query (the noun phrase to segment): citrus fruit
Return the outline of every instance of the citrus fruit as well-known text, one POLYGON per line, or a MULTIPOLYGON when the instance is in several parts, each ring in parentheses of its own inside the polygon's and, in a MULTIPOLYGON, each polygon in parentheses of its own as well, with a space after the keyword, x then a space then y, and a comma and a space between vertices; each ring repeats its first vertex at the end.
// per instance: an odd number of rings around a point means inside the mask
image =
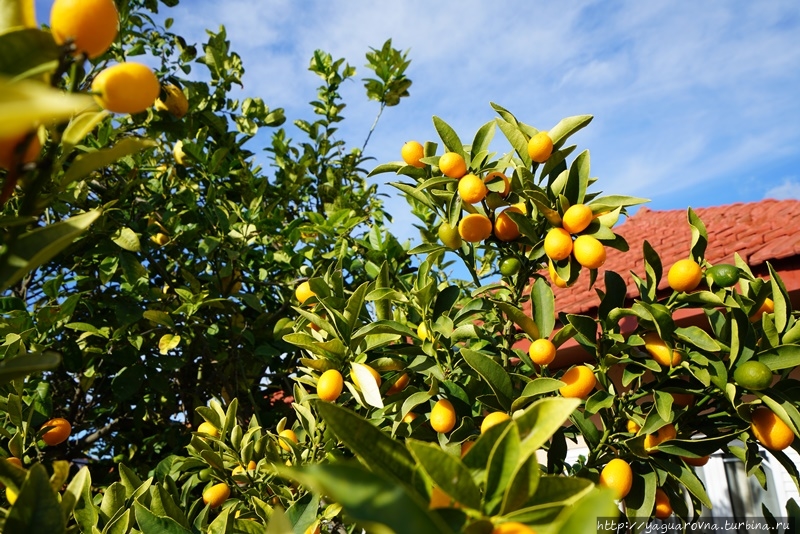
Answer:
POLYGON ((460 451, 460 455, 462 459, 463 458, 475 444, 475 440, 468 440, 470 441, 465 441, 461 443, 460 451))
POLYGON ((673 510, 669 500, 669 498, 662 488, 656 488, 655 496, 654 513, 655 517, 659 519, 667 519, 671 515, 673 510))
POLYGON ((633 472, 628 462, 619 458, 614 458, 601 470, 599 481, 601 485, 612 489, 615 493, 616 500, 622 499, 627 496, 631 488, 633 479, 633 472))
POLYGON ((759 391, 767 388, 772 384, 773 374, 769 367, 761 362, 753 360, 749 360, 739 365, 734 372, 734 379, 738 385, 752 391, 759 391))
POLYGON ((173 84, 164 84, 161 91, 165 96, 163 100, 160 95, 155 102, 155 110, 167 112, 179 119, 183 118, 188 111, 189 103, 185 95, 181 89, 173 84))
POLYGON ((697 467, 703 466, 707 464, 710 458, 711 457, 707 455, 699 458, 687 457, 681 456, 681 458, 686 464, 697 467))
POLYGON ((226 483, 222 482, 211 486, 204 491, 203 492, 202 497, 205 504, 209 505, 210 508, 216 508, 222 505, 227 500, 230 495, 230 488, 226 483))
POLYGON ((455 250, 460 248, 462 244, 462 239, 457 228, 455 228, 445 221, 440 224, 437 234, 439 238, 446 247, 452 250, 455 250))
POLYGON ((108 67, 99 73, 92 82, 92 90, 95 94, 95 99, 102 108, 117 113, 139 113, 151 106, 159 95, 160 87, 158 80, 153 72, 148 66, 139 63, 127 62, 108 67))
POLYGON ((492 412, 484 417, 480 428, 481 434, 485 433, 487 429, 502 422, 510 419, 510 417, 507 413, 503 412, 492 412))
POLYGON ((387 396, 396 394, 402 392, 406 388, 409 383, 410 379, 409 375, 406 373, 401 373, 392 385, 386 392, 387 396))
POLYGON ((592 211, 590 207, 584 204, 575 204, 568 208, 562 217, 562 227, 568 232, 572 234, 577 234, 587 228, 593 219, 592 211))
POLYGON ((626 424, 626 428, 629 433, 636 434, 641 428, 641 426, 635 421, 631 419, 629 420, 628 420, 626 424))
MULTIPOLYGON (((373 368, 371 366, 363 364, 352 364, 355 365, 362 365, 372 376, 377 386, 380 387, 382 382, 380 374, 373 368)), ((362 388, 358 380, 358 375, 354 371, 354 367, 350 373, 351 380, 360 391, 362 388)))
POLYGON ((556 347, 549 339, 542 338, 533 341, 529 348, 529 356, 533 362, 539 365, 548 365, 553 361, 556 355, 556 347))
POLYGON ((492 232, 492 223, 489 218, 482 214, 477 213, 475 214, 469 214, 462 218, 458 226, 458 230, 461 237, 465 240, 473 243, 482 241, 488 238, 492 232))
POLYGON ((694 290, 700 283, 702 279, 702 271, 698 263, 692 259, 686 258, 677 261, 668 271, 668 281, 669 285, 674 291, 681 292, 689 292, 694 290))
POLYGON ((52 35, 56 43, 60 45, 72 40, 78 53, 83 53, 91 59, 100 56, 110 47, 117 35, 119 24, 119 17, 114 0, 54 0, 50 15, 50 24, 52 35))
POLYGON ((483 181, 479 177, 474 174, 467 174, 460 179, 458 185, 458 192, 463 201, 470 204, 480 203, 486 196, 489 191, 483 181))
POLYGON ((487 187, 495 183, 503 183, 503 189, 499 191, 499 188, 489 188, 498 192, 501 198, 507 197, 511 190, 511 184, 507 176, 503 173, 499 171, 493 171, 488 174, 483 180, 487 187))
POLYGON ((508 522, 500 523, 494 527, 491 534, 537 534, 531 527, 519 522, 510 521, 508 522))
POLYGON ((545 163, 552 153, 553 149, 553 143, 547 132, 542 131, 534 135, 528 142, 528 153, 532 161, 538 163, 545 163))
POLYGON ((771 298, 766 298, 759 308, 751 314, 750 319, 752 321, 760 321, 764 313, 774 313, 774 302, 771 298))
POLYGON ((722 287, 730 287, 734 285, 738 282, 740 275, 739 269, 733 265, 727 264, 721 264, 708 268, 706 271, 706 276, 716 285, 722 287))
POLYGON ((559 379, 567 385, 561 387, 559 391, 563 397, 572 398, 586 398, 596 385, 596 378, 591 368, 585 365, 579 365, 571 368, 559 379))
POLYGON ((279 444, 282 449, 288 452, 292 450, 292 448, 287 441, 297 444, 298 443, 298 439, 294 431, 290 429, 284 429, 278 434, 281 439, 279 440, 279 444))
POLYGON ((652 433, 645 435, 644 448, 648 451, 658 446, 663 442, 674 439, 677 435, 675 427, 671 422, 652 433))
POLYGON ((496 218, 494 224, 494 235, 500 240, 506 242, 517 239, 521 234, 517 225, 508 214, 509 212, 518 213, 523 213, 517 206, 511 206, 499 214, 496 218))
POLYGON ((452 152, 447 152, 440 157, 438 165, 441 171, 445 176, 458 179, 464 176, 468 172, 464 158, 459 154, 452 152))
POLYGON ((415 420, 418 416, 419 415, 413 412, 409 412, 403 417, 402 421, 405 423, 409 423, 409 424, 415 420))
POLYGON ((423 341, 424 341, 429 338, 427 327, 425 326, 424 322, 420 322, 420 323, 417 328, 417 334, 419 338, 423 341))
POLYGON ((49 427, 53 427, 42 434, 41 438, 48 446, 54 446, 62 443, 68 439, 71 433, 72 428, 70 422, 63 418, 55 418, 48 421, 42 425, 42 428, 49 427))
POLYGON ((9 504, 14 505, 18 497, 18 495, 17 491, 10 487, 6 487, 6 498, 9 504))
POLYGON ((570 234, 562 228, 552 228, 546 235, 544 241, 544 250, 546 255, 551 259, 557 261, 568 258, 572 252, 574 243, 570 234))
MULTIPOLYGON (((17 152, 21 145, 29 134, 22 134, 22 135, 5 138, 0 138, 0 169, 10 169, 16 160, 17 152)), ((31 139, 20 159, 17 165, 22 165, 36 161, 41 151, 41 144, 38 135, 34 135, 31 139)))
POLYGON ((646 333, 642 336, 645 342, 645 348, 655 361, 664 366, 675 366, 679 365, 682 359, 681 353, 675 350, 671 351, 655 331, 651 331, 646 333))
POLYGON ((408 141, 401 147, 401 155, 404 162, 408 165, 418 168, 424 168, 426 164, 419 160, 424 157, 424 149, 423 145, 416 141, 408 141))
POLYGON ((509 277, 514 275, 519 272, 521 268, 521 264, 520 260, 514 257, 506 257, 501 260, 499 267, 500 273, 504 276, 509 277))
POLYGON ((439 433, 445 433, 449 432, 455 427, 456 421, 456 415, 455 410, 451 402, 446 399, 441 399, 436 402, 431 411, 430 416, 430 422, 433 429, 439 433))
POLYGON ((755 438, 766 448, 775 451, 783 450, 791 445, 795 437, 790 427, 785 423, 771 410, 765 406, 760 406, 751 413, 751 430, 755 438))
POLYGON ((151 241, 156 244, 160 246, 166 245, 169 241, 169 236, 163 233, 159 232, 152 236, 151 237, 151 241))
POLYGON ((569 283, 561 278, 556 271, 554 264, 553 264, 551 260, 548 264, 548 268, 550 277, 553 284, 560 288, 564 288, 569 287, 569 283))
POLYGON ((602 243, 592 236, 586 235, 579 235, 576 239, 573 245, 573 254, 578 263, 589 269, 596 269, 603 265, 606 259, 606 252, 602 243))
POLYGON ((257 466, 256 462, 251 460, 248 464, 246 468, 241 465, 237 465, 232 471, 232 475, 236 475, 245 473, 245 471, 251 471, 255 470, 257 466))
POLYGON ((340 395, 343 389, 343 377, 339 371, 335 369, 329 369, 324 372, 317 381, 317 394, 323 401, 332 402, 336 400, 340 395))
POLYGON ((313 296, 316 297, 317 295, 312 290, 308 281, 304 281, 296 287, 295 292, 295 296, 301 305, 305 303, 307 300, 313 296))
POLYGON ((202 481, 206 482, 210 480, 213 472, 213 469, 209 467, 210 468, 205 468, 199 471, 197 475, 199 480, 202 481))
POLYGON ((199 433, 203 433, 211 436, 216 438, 220 436, 220 432, 215 426, 208 422, 204 421, 198 426, 197 431, 199 433))

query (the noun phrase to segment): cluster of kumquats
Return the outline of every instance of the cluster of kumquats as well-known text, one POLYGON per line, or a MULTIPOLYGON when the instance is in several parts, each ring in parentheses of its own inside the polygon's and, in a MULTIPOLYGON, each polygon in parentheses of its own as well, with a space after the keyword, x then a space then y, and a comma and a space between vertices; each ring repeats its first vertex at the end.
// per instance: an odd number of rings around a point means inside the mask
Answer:
MULTIPOLYGON (((105 110, 116 113, 127 114, 141 113, 155 104, 155 110, 167 112, 180 119, 188 112, 188 100, 181 89, 170 83, 161 84, 151 68, 141 63, 127 61, 106 67, 92 80, 91 91, 98 105, 105 110)), ((96 59, 106 53, 117 38, 119 30, 119 15, 114 0, 54 0, 50 15, 50 28, 53 39, 63 49, 61 72, 67 71, 70 61, 82 62, 86 59, 96 59)), ((0 168, 9 169, 36 162, 43 147, 37 132, 38 125, 34 124, 31 130, 5 138, 0 138, 0 168)), ((59 77, 53 77, 52 83, 59 83, 59 77)))

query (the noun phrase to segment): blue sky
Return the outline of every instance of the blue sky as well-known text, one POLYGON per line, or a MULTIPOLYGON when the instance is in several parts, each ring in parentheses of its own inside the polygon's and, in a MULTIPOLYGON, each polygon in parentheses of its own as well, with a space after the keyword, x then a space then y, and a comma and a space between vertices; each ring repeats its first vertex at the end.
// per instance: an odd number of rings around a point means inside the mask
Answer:
MULTIPOLYGON (((464 139, 470 139, 478 127, 495 116, 488 103, 497 102, 539 129, 548 129, 566 115, 593 114, 596 120, 574 138, 580 148, 591 150, 592 172, 604 192, 649 197, 651 209, 678 209, 775 198, 800 198, 800 2, 793 0, 680 2, 675 0, 574 2, 446 0, 435 2, 416 0, 388 2, 303 0, 183 0, 177 8, 161 10, 176 20, 172 30, 198 43, 204 39, 204 28, 225 25, 234 50, 242 56, 246 70, 244 95, 262 97, 270 107, 285 107, 288 118, 309 117, 307 102, 314 98, 318 79, 306 70, 311 53, 318 47, 347 60, 358 69, 357 77, 368 76, 363 53, 391 38, 397 48, 409 49, 411 97, 395 108, 387 108, 367 151, 380 162, 398 160, 404 141, 436 139, 430 116, 437 115, 449 122, 464 139)), ((365 101, 361 82, 353 82, 342 91, 348 103, 341 135, 359 147, 377 112, 377 103, 365 101)), ((404 201, 394 198, 387 206, 396 219, 395 232, 406 237, 416 235, 404 201)), ((45 18, 51 2, 37 0, 41 19, 45 18)), ((508 147, 496 141, 494 148, 505 152, 508 147)))

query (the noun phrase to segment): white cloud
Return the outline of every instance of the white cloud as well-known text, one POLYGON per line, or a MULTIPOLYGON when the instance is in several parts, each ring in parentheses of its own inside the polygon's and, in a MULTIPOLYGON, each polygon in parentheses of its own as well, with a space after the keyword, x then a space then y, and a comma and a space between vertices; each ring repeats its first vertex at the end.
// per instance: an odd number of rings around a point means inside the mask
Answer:
POLYGON ((792 177, 787 177, 783 179, 782 183, 768 190, 764 195, 764 199, 775 199, 779 200, 792 199, 800 200, 800 182, 792 177))
MULTIPOLYGON (((597 120, 575 138, 581 149, 588 146, 592 150, 593 175, 600 176, 599 188, 611 193, 634 194, 674 202, 708 205, 721 202, 708 194, 738 192, 741 200, 752 200, 764 189, 785 190, 778 178, 800 163, 800 72, 800 3, 790 0, 756 3, 737 0, 721 3, 676 3, 665 0, 567 3, 463 0, 384 2, 340 2, 276 0, 272 2, 191 0, 178 5, 175 30, 203 41, 203 27, 226 24, 233 48, 244 58, 246 94, 262 96, 270 107, 285 107, 290 118, 310 115, 306 103, 313 98, 319 81, 306 70, 313 49, 321 48, 346 59, 365 76, 364 52, 391 37, 396 48, 410 49, 411 100, 386 110, 368 150, 379 162, 399 159, 399 147, 408 139, 434 139, 431 115, 444 117, 467 142, 479 126, 495 116, 488 103, 495 100, 538 128, 548 128, 564 116, 593 112, 597 120), (699 200, 691 196, 701 189, 706 196, 699 200), (748 181, 758 175, 758 188, 748 181)), ((374 102, 365 102, 360 81, 342 87, 347 106, 340 136, 360 145, 378 109, 374 102)), ((397 203, 395 217, 406 206, 397 203)))

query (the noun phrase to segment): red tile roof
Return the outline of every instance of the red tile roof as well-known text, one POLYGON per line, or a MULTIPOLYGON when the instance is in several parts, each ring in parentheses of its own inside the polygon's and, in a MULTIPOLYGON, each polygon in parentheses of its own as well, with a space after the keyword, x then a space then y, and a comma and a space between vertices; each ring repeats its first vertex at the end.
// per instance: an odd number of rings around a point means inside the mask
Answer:
MULTIPOLYGON (((764 200, 759 202, 732 204, 694 210, 706 226, 709 239, 705 257, 709 263, 733 263, 735 251, 754 269, 766 262, 800 255, 800 200, 764 200)), ((595 288, 604 289, 603 276, 604 270, 613 270, 620 274, 627 284, 629 299, 638 296, 630 271, 644 278, 643 241, 647 240, 661 258, 663 272, 659 290, 668 287, 666 273, 677 260, 688 257, 691 243, 691 233, 686 210, 653 211, 643 206, 639 211, 613 230, 625 238, 631 249, 625 253, 609 248, 606 262, 599 270, 595 288)), ((594 288, 588 289, 588 275, 583 273, 574 286, 564 289, 553 287, 556 299, 556 310, 571 313, 585 313, 597 307, 599 300, 594 288)))

